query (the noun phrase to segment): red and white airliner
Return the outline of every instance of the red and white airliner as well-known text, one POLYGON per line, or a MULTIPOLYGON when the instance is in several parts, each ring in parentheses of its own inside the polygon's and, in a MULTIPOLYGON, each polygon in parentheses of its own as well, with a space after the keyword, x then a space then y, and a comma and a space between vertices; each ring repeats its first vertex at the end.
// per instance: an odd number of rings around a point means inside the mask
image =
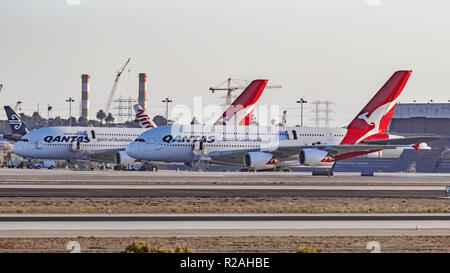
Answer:
POLYGON ((241 105, 243 119, 237 117, 236 122, 229 123, 228 114, 235 114, 235 110, 226 111, 222 117, 213 125, 172 125, 155 128, 142 133, 135 141, 128 145, 126 152, 134 158, 149 161, 174 162, 183 162, 189 165, 202 167, 211 164, 233 165, 244 166, 251 169, 271 169, 301 164, 311 166, 330 165, 331 162, 392 149, 410 147, 418 149, 421 142, 431 140, 426 137, 404 137, 386 134, 386 130, 399 97, 407 82, 412 71, 397 71, 391 77, 363 109, 356 116, 346 128, 295 127, 273 126, 242 126, 250 123, 254 105, 254 100, 259 98, 268 80, 255 80, 250 84, 255 92, 253 97, 242 98, 241 105))

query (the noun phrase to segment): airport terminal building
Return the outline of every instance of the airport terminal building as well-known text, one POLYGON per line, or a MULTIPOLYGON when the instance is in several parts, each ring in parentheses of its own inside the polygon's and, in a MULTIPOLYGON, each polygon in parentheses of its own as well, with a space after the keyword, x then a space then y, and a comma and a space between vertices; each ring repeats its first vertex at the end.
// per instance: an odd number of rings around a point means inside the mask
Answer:
POLYGON ((431 150, 422 150, 418 152, 414 150, 405 150, 399 158, 355 158, 337 162, 334 171, 353 171, 357 172, 361 171, 388 172, 423 172, 450 173, 450 103, 399 103, 396 107, 389 128, 389 133, 398 135, 417 134, 431 134, 444 136, 443 140, 429 143, 431 150))

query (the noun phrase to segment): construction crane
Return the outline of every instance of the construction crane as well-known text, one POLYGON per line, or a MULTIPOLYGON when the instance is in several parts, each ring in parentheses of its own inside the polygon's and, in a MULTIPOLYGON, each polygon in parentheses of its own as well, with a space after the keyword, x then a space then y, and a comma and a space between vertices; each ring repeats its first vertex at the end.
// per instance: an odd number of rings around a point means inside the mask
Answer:
MULTIPOLYGON (((222 82, 214 87, 210 87, 209 90, 211 90, 213 94, 216 91, 227 91, 226 100, 226 105, 231 105, 232 101, 232 92, 237 90, 240 89, 245 89, 250 83, 251 82, 247 80, 237 79, 228 78, 226 81, 222 82), (237 86, 231 86, 233 82, 237 86), (225 88, 223 86, 226 84, 225 88)), ((281 85, 267 85, 264 89, 281 88, 281 85)))
POLYGON ((105 113, 108 115, 111 104, 115 94, 116 88, 117 90, 118 83, 123 72, 130 61, 130 58, 128 58, 128 59, 125 63, 117 72, 116 78, 115 78, 112 89, 111 89, 109 98, 105 108, 105 113))

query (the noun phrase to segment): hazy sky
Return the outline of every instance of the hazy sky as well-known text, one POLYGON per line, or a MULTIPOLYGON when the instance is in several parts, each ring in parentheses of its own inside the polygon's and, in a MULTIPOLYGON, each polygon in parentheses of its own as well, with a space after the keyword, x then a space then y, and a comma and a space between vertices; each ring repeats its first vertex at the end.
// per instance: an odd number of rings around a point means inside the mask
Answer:
MULTIPOLYGON (((150 114, 163 114, 164 105, 160 101, 167 95, 175 102, 192 105, 194 96, 202 96, 205 104, 224 102, 220 94, 210 94, 209 86, 218 84, 229 76, 242 79, 269 78, 269 84, 281 84, 283 89, 266 90, 261 99, 260 104, 277 104, 288 111, 288 124, 299 124, 299 105, 294 102, 302 96, 309 100, 329 100, 335 103, 333 126, 345 126, 367 102, 396 69, 412 69, 413 73, 400 100, 405 102, 413 100, 443 102, 450 100, 448 84, 450 77, 450 1, 396 0, 316 0, 306 1, 228 0, 224 1, 202 0, 121 1, 101 0, 2 0, 0 4, 0 83, 4 84, 0 99, 7 106, 18 100, 24 101, 23 110, 30 115, 40 103, 40 114, 46 118, 46 107, 49 103, 55 108, 53 115, 68 116, 68 106, 65 100, 72 95, 76 100, 74 106, 76 115, 79 109, 81 83, 80 74, 85 73, 91 74, 91 118, 95 118, 96 111, 105 106, 117 69, 131 56, 130 71, 123 74, 116 96, 137 98, 139 71, 148 73, 148 94, 150 114)), ((305 111, 306 125, 313 125, 310 105, 305 111)))

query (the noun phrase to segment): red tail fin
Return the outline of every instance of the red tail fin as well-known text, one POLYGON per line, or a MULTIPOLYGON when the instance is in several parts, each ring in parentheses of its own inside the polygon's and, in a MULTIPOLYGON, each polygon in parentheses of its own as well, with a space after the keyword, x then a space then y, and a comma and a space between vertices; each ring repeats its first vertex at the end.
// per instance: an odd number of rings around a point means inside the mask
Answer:
POLYGON ((409 71, 396 71, 391 77, 369 102, 359 113, 347 127, 348 131, 341 144, 353 144, 358 142, 370 135, 375 134, 384 134, 387 128, 391 118, 399 96, 404 88, 412 71, 408 70, 409 71))
POLYGON ((242 111, 244 115, 239 115, 241 117, 237 124, 244 125, 250 125, 251 121, 250 115, 253 111, 255 104, 258 100, 262 93, 268 81, 269 80, 253 80, 249 85, 240 95, 228 108, 222 115, 214 124, 217 125, 226 125, 231 118, 236 115, 242 111))

